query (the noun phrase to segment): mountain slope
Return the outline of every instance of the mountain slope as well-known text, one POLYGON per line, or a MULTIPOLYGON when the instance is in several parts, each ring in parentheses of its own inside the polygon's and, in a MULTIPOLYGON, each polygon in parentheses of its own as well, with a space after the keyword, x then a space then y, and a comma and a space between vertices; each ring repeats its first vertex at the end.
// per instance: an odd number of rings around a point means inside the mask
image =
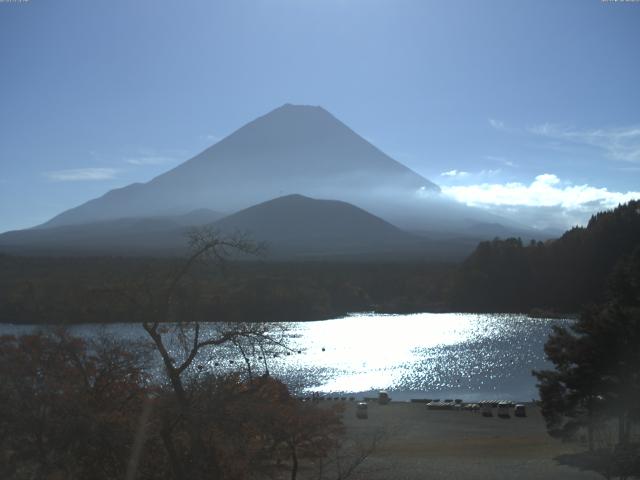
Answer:
POLYGON ((83 255, 162 255, 183 253, 187 247, 188 226, 208 225, 225 234, 241 233, 267 246, 267 259, 327 256, 397 255, 401 256, 434 253, 429 251, 427 241, 403 231, 383 220, 353 205, 341 201, 313 199, 299 195, 288 195, 253 206, 219 220, 214 211, 196 211, 182 216, 146 218, 128 218, 98 222, 10 232, 0 235, 0 251, 13 253, 83 255))
POLYGON ((124 218, 74 225, 66 225, 48 228, 37 228, 10 232, 0 235, 0 249, 7 252, 57 254, 121 254, 134 255, 162 251, 181 251, 186 243, 186 235, 189 228, 214 222, 222 217, 221 213, 202 209, 182 215, 159 217, 133 218, 124 218))
POLYGON ((301 195, 289 195, 256 205, 219 220, 213 226, 225 232, 244 232, 257 241, 266 242, 270 252, 277 255, 324 254, 360 254, 386 251, 391 252, 395 249, 416 249, 421 243, 420 239, 401 230, 387 222, 357 207, 341 201, 312 199, 301 195))
POLYGON ((334 198, 369 206, 381 196, 396 195, 412 195, 417 191, 439 192, 439 187, 388 156, 369 143, 321 107, 297 106, 287 104, 249 123, 190 160, 144 184, 134 184, 115 190, 55 217, 44 225, 48 227, 99 221, 127 216, 138 217, 183 213, 198 208, 209 208, 230 213, 267 200, 288 194, 297 193, 323 198, 334 198))

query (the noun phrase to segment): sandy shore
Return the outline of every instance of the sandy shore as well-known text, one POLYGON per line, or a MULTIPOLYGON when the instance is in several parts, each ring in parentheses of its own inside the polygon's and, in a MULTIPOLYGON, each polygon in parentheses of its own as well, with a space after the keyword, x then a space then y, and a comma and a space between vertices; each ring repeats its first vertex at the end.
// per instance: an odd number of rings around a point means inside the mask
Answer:
POLYGON ((559 442, 548 436, 541 415, 535 406, 527 404, 527 418, 512 417, 505 419, 495 417, 485 418, 479 412, 459 411, 429 411, 424 404, 396 402, 387 405, 369 404, 369 419, 363 420, 355 417, 355 404, 346 401, 345 422, 349 438, 365 443, 381 431, 383 436, 375 450, 364 462, 351 478, 378 480, 382 479, 405 480, 422 479, 544 479, 548 480, 597 479, 601 477, 593 473, 583 472, 562 464, 562 455, 573 454, 584 450, 584 446, 559 442))

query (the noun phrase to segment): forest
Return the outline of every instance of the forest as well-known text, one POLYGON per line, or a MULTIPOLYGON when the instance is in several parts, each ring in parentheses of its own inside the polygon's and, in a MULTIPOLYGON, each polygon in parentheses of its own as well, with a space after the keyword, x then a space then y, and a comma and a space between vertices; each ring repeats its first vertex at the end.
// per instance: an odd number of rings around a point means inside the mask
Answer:
POLYGON ((638 478, 640 474, 640 446, 637 441, 637 428, 640 417, 640 354, 638 348, 640 341, 640 248, 636 248, 632 255, 616 266, 603 293, 604 302, 585 306, 578 319, 569 326, 556 326, 545 344, 545 356, 555 368, 532 372, 538 381, 541 411, 550 435, 565 440, 574 440, 582 435, 587 439, 588 451, 565 455, 563 461, 597 472, 605 478, 638 478))
MULTIPOLYGON (((258 257, 219 264, 202 263, 195 266, 181 288, 180 297, 184 309, 206 321, 300 321, 325 319, 362 311, 393 313, 464 311, 469 312, 515 312, 539 315, 577 314, 584 304, 601 302, 612 271, 640 247, 640 202, 634 201, 593 216, 586 227, 575 227, 556 240, 524 244, 519 238, 497 239, 480 243, 472 254, 462 263, 415 261, 409 259, 376 261, 297 261, 278 262, 258 257)), ((131 308, 131 298, 147 302, 184 262, 184 258, 120 257, 31 257, 0 255, 0 321, 8 323, 39 323, 48 324, 138 322, 136 309, 131 308)))
MULTIPOLYGON (((189 284, 183 287, 182 298, 193 308, 197 308, 208 321, 293 321, 318 320, 360 311, 398 312, 441 311, 446 308, 443 302, 453 266, 449 264, 396 262, 371 263, 357 262, 291 262, 287 263, 244 261, 230 263, 221 269, 209 264, 198 264, 190 276, 189 284)), ((113 291, 127 290, 132 295, 144 296, 158 288, 183 263, 183 259, 127 258, 81 258, 63 257, 55 258, 0 256, 0 321, 12 323, 41 323, 46 324, 136 322, 135 310, 113 291)))
POLYGON ((561 238, 543 243, 533 241, 525 246, 520 239, 495 240, 480 243, 474 252, 454 273, 448 306, 451 310, 481 312, 517 312, 547 314, 552 313, 576 313, 585 305, 603 302, 610 275, 618 265, 628 263, 632 253, 640 247, 640 201, 631 201, 612 210, 598 213, 591 218, 586 227, 576 227, 566 232, 561 238))

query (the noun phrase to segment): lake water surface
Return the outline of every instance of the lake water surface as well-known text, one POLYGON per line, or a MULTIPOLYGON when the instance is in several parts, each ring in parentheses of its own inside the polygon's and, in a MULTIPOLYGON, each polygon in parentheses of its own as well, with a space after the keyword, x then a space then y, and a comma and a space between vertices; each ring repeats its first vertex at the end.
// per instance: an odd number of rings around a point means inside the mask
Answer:
MULTIPOLYGON (((270 359, 269 368, 272 373, 307 391, 330 393, 370 392, 385 389, 398 401, 413 398, 461 398, 465 400, 496 399, 527 401, 538 396, 531 370, 547 368, 543 347, 553 325, 569 326, 572 320, 542 319, 510 314, 444 314, 423 313, 407 315, 354 314, 343 318, 314 322, 304 322, 289 324, 293 334, 292 347, 302 353, 270 359)), ((106 326, 82 325, 71 327, 71 331, 79 336, 92 337, 102 331, 128 340, 145 339, 146 334, 139 325, 115 324, 106 326)), ((231 350, 214 355, 209 354, 196 362, 208 369, 231 370, 241 365, 239 357, 231 350)), ((34 326, 0 325, 0 333, 18 333, 32 331, 34 326)), ((256 371, 260 371, 261 363, 256 361, 256 371)))

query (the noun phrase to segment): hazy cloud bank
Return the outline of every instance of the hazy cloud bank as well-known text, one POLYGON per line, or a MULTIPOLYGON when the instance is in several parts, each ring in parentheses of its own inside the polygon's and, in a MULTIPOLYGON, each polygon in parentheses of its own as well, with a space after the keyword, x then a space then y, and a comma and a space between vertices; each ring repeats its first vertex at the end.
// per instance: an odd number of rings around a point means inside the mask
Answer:
POLYGON ((594 212, 612 208, 621 203, 640 198, 640 191, 614 192, 604 188, 587 185, 574 185, 563 182, 556 175, 546 173, 538 176, 528 185, 519 182, 499 183, 484 183, 472 185, 442 186, 443 193, 467 205, 485 208, 523 223, 527 223, 538 228, 557 228, 564 229, 577 224, 584 224, 594 212))

